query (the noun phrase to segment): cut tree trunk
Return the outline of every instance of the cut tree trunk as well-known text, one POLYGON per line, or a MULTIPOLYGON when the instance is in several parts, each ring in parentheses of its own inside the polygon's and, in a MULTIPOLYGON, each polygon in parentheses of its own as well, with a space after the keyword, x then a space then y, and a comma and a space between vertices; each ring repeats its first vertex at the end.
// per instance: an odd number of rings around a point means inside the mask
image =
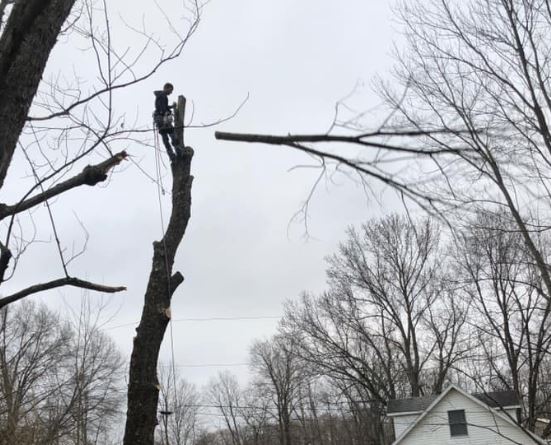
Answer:
POLYGON ((128 393, 128 407, 124 440, 124 445, 154 445, 154 431, 157 424, 157 413, 159 394, 159 384, 157 376, 157 365, 159 352, 165 331, 170 319, 170 305, 172 296, 177 287, 183 282, 183 276, 178 272, 172 271, 177 248, 182 240, 190 217, 192 177, 190 171, 193 149, 183 145, 183 128, 185 105, 185 99, 180 95, 176 116, 176 129, 179 148, 177 157, 171 164, 173 181, 172 190, 172 209, 169 224, 161 240, 153 242, 153 254, 152 267, 144 300, 143 311, 134 341, 130 365, 128 393))

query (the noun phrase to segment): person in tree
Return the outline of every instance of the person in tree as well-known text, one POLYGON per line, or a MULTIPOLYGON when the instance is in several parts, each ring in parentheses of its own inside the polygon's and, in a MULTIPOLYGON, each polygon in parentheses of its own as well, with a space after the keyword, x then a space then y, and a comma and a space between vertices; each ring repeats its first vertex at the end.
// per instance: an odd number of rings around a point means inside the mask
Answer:
POLYGON ((154 121, 170 159, 172 162, 176 157, 175 149, 177 151, 175 140, 175 135, 173 123, 173 117, 171 108, 175 106, 169 106, 168 100, 168 96, 173 92, 174 88, 171 83, 166 83, 162 90, 154 91, 155 99, 154 121))

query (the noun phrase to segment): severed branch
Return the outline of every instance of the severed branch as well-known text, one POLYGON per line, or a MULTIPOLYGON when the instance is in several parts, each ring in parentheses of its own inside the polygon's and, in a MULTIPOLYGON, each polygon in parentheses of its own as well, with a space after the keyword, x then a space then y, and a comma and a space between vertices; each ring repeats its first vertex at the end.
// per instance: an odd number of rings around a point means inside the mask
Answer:
POLYGON ((8 216, 12 216, 29 209, 69 190, 77 187, 83 185, 93 186, 107 179, 107 173, 127 157, 127 153, 124 151, 116 154, 110 158, 96 165, 88 165, 77 175, 52 187, 51 188, 28 199, 24 199, 18 203, 12 205, 0 204, 0 220, 8 216))
POLYGON ((170 278, 170 286, 169 291, 171 295, 174 294, 174 293, 179 286, 181 284, 184 282, 184 278, 180 271, 175 272, 170 278))
POLYGON ((64 286, 70 286, 107 293, 114 293, 124 291, 128 288, 123 286, 113 287, 98 284, 72 277, 66 277, 45 283, 37 284, 29 287, 9 296, 0 299, 0 309, 5 306, 30 295, 40 292, 64 286))

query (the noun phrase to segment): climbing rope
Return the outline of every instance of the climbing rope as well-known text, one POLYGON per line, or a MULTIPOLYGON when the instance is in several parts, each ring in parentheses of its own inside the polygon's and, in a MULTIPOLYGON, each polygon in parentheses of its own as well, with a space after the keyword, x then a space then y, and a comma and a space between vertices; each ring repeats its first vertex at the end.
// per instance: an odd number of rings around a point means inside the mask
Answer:
MULTIPOLYGON (((168 262, 165 235, 165 226, 163 209, 162 204, 162 197, 165 193, 162 182, 161 161, 161 153, 159 139, 159 133, 154 124, 155 140, 155 167, 157 179, 157 195, 159 210, 161 228, 165 265, 167 280, 167 293, 168 301, 171 302, 171 280, 168 262)), ((169 323, 170 339, 171 359, 173 383, 173 402, 175 402, 177 394, 175 366, 175 359, 173 335, 172 316, 170 316, 169 323)), ((165 411, 167 416, 169 411, 167 406, 165 406, 165 411)))

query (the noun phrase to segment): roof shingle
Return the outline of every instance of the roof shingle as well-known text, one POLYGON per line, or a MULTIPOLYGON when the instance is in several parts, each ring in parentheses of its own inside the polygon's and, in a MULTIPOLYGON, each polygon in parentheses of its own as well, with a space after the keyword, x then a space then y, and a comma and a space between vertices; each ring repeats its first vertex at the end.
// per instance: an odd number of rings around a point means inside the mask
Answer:
MULTIPOLYGON (((412 398, 391 400, 388 402, 387 411, 388 414, 396 413, 417 412, 421 412, 427 409, 438 396, 439 395, 431 395, 427 396, 412 398)), ((516 394, 512 391, 495 391, 497 392, 477 393, 472 395, 487 405, 492 408, 499 407, 506 407, 515 406, 520 404, 516 394)))

